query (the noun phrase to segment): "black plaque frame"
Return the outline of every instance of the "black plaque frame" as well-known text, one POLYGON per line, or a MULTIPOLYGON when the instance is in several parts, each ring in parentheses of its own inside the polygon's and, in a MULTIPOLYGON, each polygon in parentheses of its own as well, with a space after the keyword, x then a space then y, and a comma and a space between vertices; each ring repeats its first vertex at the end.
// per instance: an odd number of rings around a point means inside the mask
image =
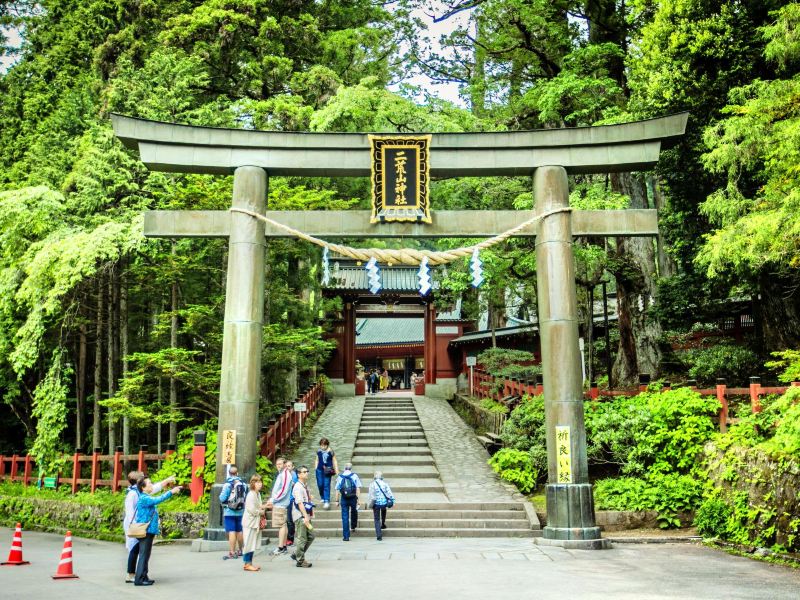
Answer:
POLYGON ((431 134, 412 136, 387 136, 369 135, 371 150, 371 178, 372 198, 371 223, 381 222, 404 221, 431 223, 429 192, 430 170, 429 153, 431 134), (409 151, 413 159, 408 161, 409 169, 413 169, 413 186, 409 186, 404 195, 405 203, 401 205, 395 202, 393 198, 387 197, 386 186, 394 181, 394 173, 386 169, 387 157, 399 150, 409 151))

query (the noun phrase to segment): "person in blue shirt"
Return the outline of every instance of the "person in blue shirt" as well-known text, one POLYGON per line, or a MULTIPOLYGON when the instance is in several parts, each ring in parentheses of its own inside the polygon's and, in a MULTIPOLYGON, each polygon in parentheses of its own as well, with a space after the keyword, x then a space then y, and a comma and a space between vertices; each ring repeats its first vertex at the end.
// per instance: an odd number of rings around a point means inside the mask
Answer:
POLYGON ((139 554, 134 582, 135 586, 149 586, 156 582, 149 578, 148 569, 154 537, 160 533, 160 527, 157 505, 180 493, 181 487, 177 486, 159 496, 152 496, 154 486, 150 479, 144 477, 137 480, 137 487, 140 492, 132 523, 148 523, 146 536, 139 541, 139 554))
POLYGON ((320 447, 317 451, 315 461, 315 471, 317 483, 324 509, 330 509, 330 497, 331 481, 332 477, 338 473, 338 466, 334 451, 330 447, 329 439, 322 437, 319 443, 320 447))
POLYGON ((349 541, 351 532, 356 530, 358 523, 358 507, 361 484, 361 482, 357 474, 352 471, 352 463, 347 463, 344 470, 337 478, 335 486, 337 503, 341 508, 342 521, 343 541, 349 541))
POLYGON ((386 519, 387 509, 390 503, 394 504, 395 499, 389 484, 384 481, 381 471, 374 472, 374 478, 370 485, 368 492, 367 506, 373 510, 374 524, 376 535, 378 542, 382 540, 383 529, 386 529, 386 519))
POLYGON ((244 480, 238 476, 238 468, 232 464, 229 469, 229 475, 221 491, 219 500, 223 507, 224 529, 228 535, 229 545, 229 552, 225 559, 238 557, 242 555, 243 543, 243 535, 242 520, 244 512, 244 500, 247 493, 248 487, 244 480), (241 507, 230 506, 235 497, 241 495, 241 507))

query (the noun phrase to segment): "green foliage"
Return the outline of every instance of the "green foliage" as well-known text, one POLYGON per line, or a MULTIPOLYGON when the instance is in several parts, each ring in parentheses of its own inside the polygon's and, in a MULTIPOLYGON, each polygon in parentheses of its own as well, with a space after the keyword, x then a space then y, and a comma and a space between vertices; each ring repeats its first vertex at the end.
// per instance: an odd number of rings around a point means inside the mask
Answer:
POLYGON ((489 461, 490 466, 499 474, 501 478, 514 484, 524 493, 529 493, 535 488, 539 473, 537 469, 533 466, 532 458, 528 452, 509 448, 503 448, 493 455, 489 461))
POLYGON ((703 482, 693 475, 652 473, 645 478, 625 477, 600 480, 595 483, 594 494, 596 508, 603 510, 633 510, 637 511, 656 510, 660 528, 680 527, 681 523, 679 515, 697 507, 702 500, 703 482))
POLYGON ((503 426, 501 437, 507 449, 513 449, 529 453, 531 466, 538 478, 547 474, 547 461, 545 423, 544 416, 544 398, 542 394, 537 396, 525 396, 522 401, 511 413, 503 426))
POLYGON ((726 378, 730 385, 739 382, 745 382, 750 375, 759 371, 759 360, 755 353, 747 347, 730 343, 725 342, 708 347, 692 349, 685 352, 681 357, 688 369, 689 376, 701 383, 709 385, 715 383, 716 378, 726 378))
POLYGON ((66 421, 67 409, 66 403, 68 390, 65 381, 71 374, 70 369, 64 366, 64 351, 61 347, 53 353, 51 366, 46 376, 33 392, 34 404, 32 414, 37 420, 37 435, 29 454, 35 457, 41 475, 56 476, 64 461, 60 455, 64 449, 63 432, 67 425, 66 421))
POLYGON ((499 378, 530 378, 541 372, 541 366, 533 364, 536 358, 534 354, 526 351, 500 348, 491 348, 481 352, 477 358, 477 363, 492 375, 499 378))
POLYGON ((698 533, 704 537, 724 537, 727 532, 728 523, 732 516, 732 512, 728 504, 719 498, 713 496, 704 500, 697 510, 693 524, 697 529, 698 533))
POLYGON ((724 448, 731 444, 758 449, 775 458, 788 457, 800 460, 800 387, 790 387, 782 396, 770 396, 762 400, 760 413, 750 413, 743 415, 738 422, 730 428, 727 436, 721 436, 718 444, 724 448))
POLYGON ((783 350, 785 351, 774 352, 770 355, 779 360, 770 361, 764 364, 768 369, 777 370, 783 370, 778 376, 779 381, 786 383, 790 383, 794 381, 800 381, 800 351, 794 350, 783 350))
POLYGON ((509 411, 508 407, 500 403, 488 398, 482 400, 480 404, 481 408, 493 413, 503 414, 507 414, 509 411))

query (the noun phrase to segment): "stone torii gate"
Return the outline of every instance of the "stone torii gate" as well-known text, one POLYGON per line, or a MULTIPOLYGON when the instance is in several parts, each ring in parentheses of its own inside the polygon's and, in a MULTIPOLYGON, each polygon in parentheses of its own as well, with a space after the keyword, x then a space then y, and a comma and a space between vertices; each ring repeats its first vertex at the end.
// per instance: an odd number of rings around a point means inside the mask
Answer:
MULTIPOLYGON (((568 173, 634 172, 655 166, 663 143, 671 143, 684 134, 688 112, 655 119, 608 126, 510 132, 432 134, 430 160, 431 177, 532 175, 536 211, 433 211, 433 224, 400 223, 370 224, 370 211, 266 212, 268 176, 370 176, 370 148, 367 134, 274 132, 222 129, 171 124, 111 115, 115 133, 127 147, 137 150, 144 165, 155 171, 234 175, 233 208, 255 212, 313 236, 322 238, 431 237, 490 237, 506 231, 537 214, 552 213, 520 236, 536 236, 537 281, 548 456, 548 483, 546 487, 548 521, 542 541, 572 547, 605 548, 595 521, 591 486, 588 479, 572 236, 657 236, 656 210, 551 212, 568 207, 568 173)), ((152 211, 145 213, 144 234, 150 237, 228 237, 229 247, 218 431, 237 431, 236 462, 243 474, 250 474, 255 467, 263 321, 265 245, 267 237, 287 237, 286 232, 251 216, 235 211, 152 211)), ((220 540, 222 532, 212 526, 218 522, 219 503, 212 501, 207 538, 220 540)), ((215 494, 225 477, 219 445, 215 494)))

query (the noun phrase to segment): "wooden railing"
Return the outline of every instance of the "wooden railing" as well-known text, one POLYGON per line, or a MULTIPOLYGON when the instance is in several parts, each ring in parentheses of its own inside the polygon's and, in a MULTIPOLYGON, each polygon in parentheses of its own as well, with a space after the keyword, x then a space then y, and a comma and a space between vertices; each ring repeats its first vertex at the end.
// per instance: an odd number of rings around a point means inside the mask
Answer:
MULTIPOLYGON (((538 395, 544 393, 544 387, 540 376, 525 380, 513 378, 497 378, 482 370, 473 369, 472 394, 482 399, 489 398, 513 407, 525 395, 538 395)), ((749 397, 752 411, 761 412, 761 397, 770 394, 783 394, 791 387, 800 386, 800 382, 796 381, 787 386, 762 386, 760 377, 749 377, 749 387, 728 387, 725 379, 719 378, 714 388, 698 388, 694 380, 687 381, 685 386, 703 395, 716 397, 720 404, 719 419, 720 431, 726 431, 729 420, 729 398, 739 396, 749 397)), ((638 389, 611 390, 598 388, 597 382, 591 382, 588 390, 584 391, 584 398, 594 401, 598 401, 618 396, 633 396, 647 390, 651 380, 649 374, 640 374, 638 389)), ((662 389, 672 389, 670 382, 664 382, 662 389)))
POLYGON ((297 398, 296 403, 304 403, 307 410, 303 413, 294 410, 294 404, 287 405, 285 410, 277 419, 271 419, 268 425, 262 428, 260 440, 260 454, 272 461, 280 452, 285 450, 290 440, 299 429, 302 421, 324 404, 325 397, 324 388, 322 383, 318 383, 297 398))
MULTIPOLYGON (((107 487, 116 492, 127 487, 127 474, 123 470, 123 463, 132 463, 130 467, 148 474, 148 463, 166 460, 176 449, 170 444, 164 454, 147 453, 147 446, 142 445, 138 453, 125 455, 119 446, 113 454, 103 454, 99 447, 90 454, 84 454, 80 448, 71 456, 65 457, 71 465, 71 476, 64 476, 60 472, 54 477, 56 485, 69 485, 72 493, 78 492, 79 486, 88 486, 92 494, 98 487, 107 487), (104 468, 110 478, 101 478, 104 468)), ((264 427, 260 441, 261 454, 273 460, 279 451, 284 450, 300 426, 301 413, 294 410, 292 404, 276 419, 271 420, 268 426, 264 427)), ((25 486, 38 483, 40 477, 32 475, 36 461, 31 455, 15 455, 9 456, 0 455, 0 481, 18 482, 25 486)), ((205 488, 203 480, 195 474, 205 466, 205 446, 204 431, 195 436, 195 446, 192 453, 192 479, 190 486, 193 502, 198 502, 205 488)), ((306 404, 308 415, 324 404, 324 387, 317 383, 296 400, 306 404)))

